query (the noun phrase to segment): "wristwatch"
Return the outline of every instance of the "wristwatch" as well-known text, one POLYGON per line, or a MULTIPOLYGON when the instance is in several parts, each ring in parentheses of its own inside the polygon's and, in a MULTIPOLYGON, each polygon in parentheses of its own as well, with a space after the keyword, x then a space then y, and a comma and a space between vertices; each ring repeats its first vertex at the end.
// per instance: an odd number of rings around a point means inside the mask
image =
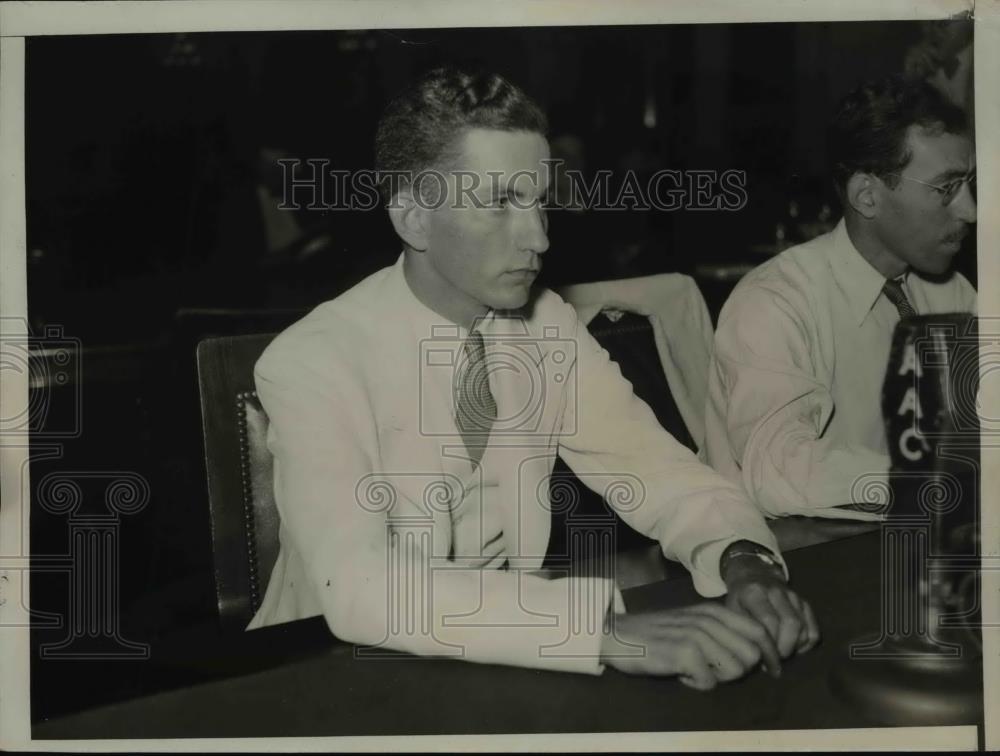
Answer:
POLYGON ((769 551, 735 551, 727 554, 727 561, 738 556, 753 556, 768 565, 776 568, 781 569, 781 564, 769 551))
POLYGON ((782 564, 772 552, 764 547, 751 542, 745 542, 745 547, 742 543, 733 550, 728 550, 723 553, 723 557, 720 565, 720 575, 724 577, 729 563, 733 558, 740 557, 753 557, 776 570, 784 576, 784 570, 782 564))

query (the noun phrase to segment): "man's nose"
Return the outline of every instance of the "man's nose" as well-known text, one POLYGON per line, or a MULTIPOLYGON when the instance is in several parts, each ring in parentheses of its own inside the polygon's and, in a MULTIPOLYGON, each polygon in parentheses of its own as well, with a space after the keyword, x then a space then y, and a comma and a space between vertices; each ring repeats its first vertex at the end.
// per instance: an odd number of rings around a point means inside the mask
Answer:
POLYGON ((549 242, 547 234, 547 223, 544 209, 538 202, 534 205, 519 211, 519 231, 518 244, 521 249, 539 254, 543 254, 549 248, 549 242))
POLYGON ((958 194, 953 201, 951 205, 951 210, 957 219, 970 224, 976 223, 977 219, 977 204, 969 183, 964 183, 958 194))

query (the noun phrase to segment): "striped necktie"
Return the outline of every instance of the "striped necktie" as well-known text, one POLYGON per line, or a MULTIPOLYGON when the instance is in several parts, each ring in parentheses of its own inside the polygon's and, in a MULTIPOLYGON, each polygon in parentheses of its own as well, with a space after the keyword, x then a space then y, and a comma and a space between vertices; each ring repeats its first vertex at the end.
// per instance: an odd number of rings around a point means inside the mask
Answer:
POLYGON ((907 298, 899 281, 895 279, 887 279, 882 290, 885 295, 895 306, 899 313, 901 319, 916 315, 916 312, 907 298))
POLYGON ((497 406, 489 385, 489 372, 486 359, 484 339, 478 331, 471 331, 464 345, 465 357, 464 364, 460 365, 456 395, 456 423, 473 463, 478 464, 483 456, 490 433, 497 417, 497 406))

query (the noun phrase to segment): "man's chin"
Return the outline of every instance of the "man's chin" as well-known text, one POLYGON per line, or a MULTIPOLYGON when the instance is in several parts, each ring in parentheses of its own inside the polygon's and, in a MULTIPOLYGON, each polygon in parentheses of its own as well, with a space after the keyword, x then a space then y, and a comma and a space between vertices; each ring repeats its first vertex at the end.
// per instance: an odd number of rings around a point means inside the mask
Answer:
POLYGON ((937 277, 946 275, 951 270, 954 254, 945 254, 926 261, 922 261, 921 264, 912 266, 919 273, 928 276, 937 277))
POLYGON ((490 305, 493 309, 504 310, 515 310, 524 307, 529 301, 531 294, 531 286, 529 285, 515 287, 502 292, 497 293, 490 305))

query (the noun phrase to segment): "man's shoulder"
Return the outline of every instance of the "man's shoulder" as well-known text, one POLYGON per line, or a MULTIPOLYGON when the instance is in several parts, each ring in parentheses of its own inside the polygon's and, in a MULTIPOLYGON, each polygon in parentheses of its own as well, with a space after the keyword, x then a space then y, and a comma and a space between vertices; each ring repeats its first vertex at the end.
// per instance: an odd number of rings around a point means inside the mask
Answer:
POLYGON ((578 319, 575 309, 553 290, 540 287, 533 291, 532 298, 528 305, 516 314, 523 320, 529 334, 542 338, 555 336, 562 337, 571 337, 576 333, 578 319))
POLYGON ((386 300, 386 288, 392 267, 375 272, 335 298, 322 303, 276 336, 257 362, 258 371, 272 366, 305 362, 320 363, 331 359, 352 360, 361 357, 372 343, 373 337, 385 320, 380 307, 386 300))
POLYGON ((752 270, 737 284, 735 291, 757 287, 765 288, 777 286, 794 287, 827 282, 829 270, 829 257, 833 250, 833 232, 829 232, 806 242, 790 247, 752 270))
POLYGON ((533 296, 532 319, 537 320, 568 319, 572 320, 575 316, 575 309, 555 291, 545 287, 538 287, 533 296))
POLYGON ((719 321, 751 314, 761 309, 781 311, 787 315, 794 313, 806 318, 832 283, 829 258, 833 248, 831 232, 785 250, 748 273, 738 282, 725 304, 719 321))

